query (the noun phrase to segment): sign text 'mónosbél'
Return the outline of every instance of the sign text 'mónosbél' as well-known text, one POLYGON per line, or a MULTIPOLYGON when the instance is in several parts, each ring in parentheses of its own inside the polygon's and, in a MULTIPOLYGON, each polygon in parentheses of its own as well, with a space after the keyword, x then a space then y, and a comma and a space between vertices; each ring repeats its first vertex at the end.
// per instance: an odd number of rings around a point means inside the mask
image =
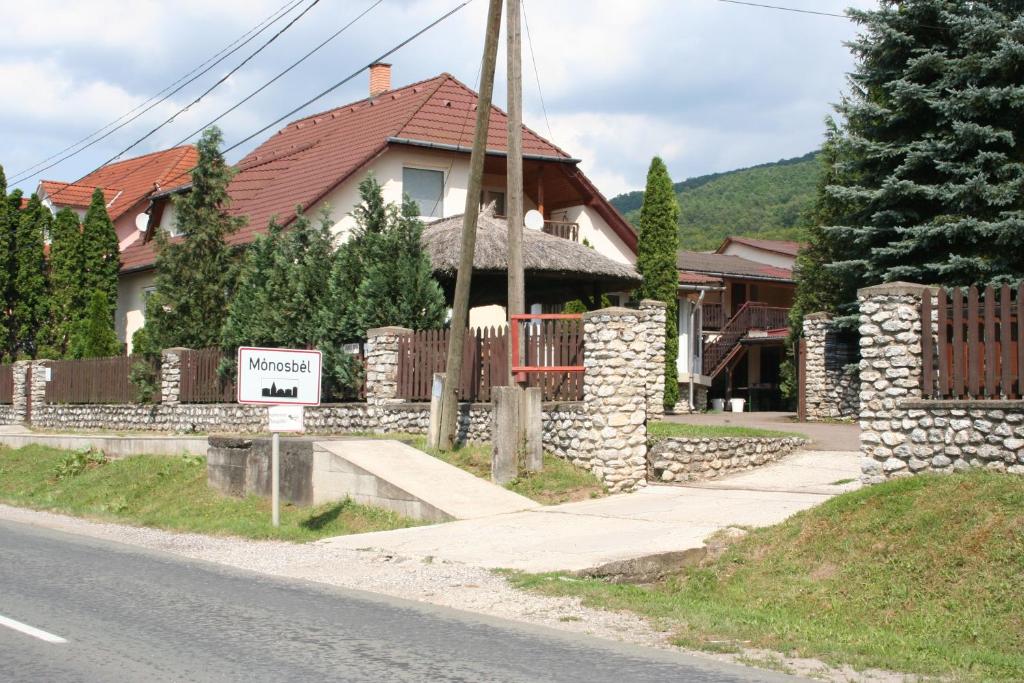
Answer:
POLYGON ((238 351, 238 364, 237 399, 239 403, 249 403, 275 405, 316 405, 320 404, 321 352, 313 350, 240 347, 238 351))

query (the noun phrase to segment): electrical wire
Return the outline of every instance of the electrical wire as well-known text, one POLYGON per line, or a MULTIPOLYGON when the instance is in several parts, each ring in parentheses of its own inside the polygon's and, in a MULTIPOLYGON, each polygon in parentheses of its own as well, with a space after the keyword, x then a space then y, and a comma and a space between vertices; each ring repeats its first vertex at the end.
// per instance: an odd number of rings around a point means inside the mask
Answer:
POLYGON ((188 74, 155 95, 139 106, 86 137, 27 169, 16 174, 11 183, 19 183, 38 175, 71 158, 134 121, 171 97, 204 75, 247 44, 289 12, 305 0, 290 0, 284 7, 273 14, 250 31, 251 35, 245 34, 235 42, 246 38, 240 44, 228 46, 226 54, 223 50, 211 59, 217 59, 210 64, 208 60, 188 74), (43 168, 39 167, 78 145, 91 139, 114 124, 137 111, 164 93, 165 95, 138 113, 98 138, 43 168), (198 68, 203 70, 196 75, 198 68), (189 79, 181 84, 185 78, 189 79), (174 89, 167 93, 170 88, 174 89), (178 87, 173 87, 179 83, 178 87))
POLYGON ((533 44, 526 12, 525 0, 521 1, 522 14, 528 40, 528 44, 532 63, 535 76, 535 80, 545 121, 548 132, 549 138, 553 138, 552 129, 550 123, 542 90, 537 63, 534 52, 533 44))
POLYGON ((772 5, 750 2, 743 0, 717 0, 718 2, 762 8, 763 9, 769 9, 822 16, 832 17, 850 20, 849 16, 842 14, 819 11, 772 5))

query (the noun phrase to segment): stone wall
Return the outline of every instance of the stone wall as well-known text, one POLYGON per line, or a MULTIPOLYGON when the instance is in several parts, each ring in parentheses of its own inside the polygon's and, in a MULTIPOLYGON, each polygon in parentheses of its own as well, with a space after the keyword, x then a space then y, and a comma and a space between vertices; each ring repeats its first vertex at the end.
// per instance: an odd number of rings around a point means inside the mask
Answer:
POLYGON ((404 327, 383 327, 368 330, 365 347, 366 363, 366 397, 368 403, 376 405, 400 401, 398 397, 398 385, 397 376, 399 343, 402 338, 412 334, 412 330, 404 327))
POLYGON ((652 481, 675 483, 702 481, 771 463, 787 455, 805 443, 804 439, 797 437, 759 438, 720 438, 671 437, 657 440, 648 451, 648 478, 652 481))
POLYGON ((923 364, 920 307, 922 295, 933 295, 930 289, 911 283, 893 283, 864 289, 859 292, 862 360, 860 364, 862 481, 869 484, 925 472, 944 473, 975 468, 1024 474, 1024 401, 978 400, 926 400, 922 399, 921 378, 923 364))
POLYGON ((842 348, 836 341, 841 337, 828 313, 815 313, 805 317, 803 323, 803 335, 806 345, 806 357, 803 365, 805 373, 804 381, 806 420, 856 419, 859 411, 860 393, 860 381, 856 372, 847 368, 852 359, 841 356, 842 348))
POLYGON ((644 370, 646 374, 646 407, 648 420, 658 420, 664 416, 665 373, 666 351, 666 323, 667 307, 665 303, 650 299, 640 301, 639 310, 645 315, 644 330, 646 341, 644 352, 644 370))

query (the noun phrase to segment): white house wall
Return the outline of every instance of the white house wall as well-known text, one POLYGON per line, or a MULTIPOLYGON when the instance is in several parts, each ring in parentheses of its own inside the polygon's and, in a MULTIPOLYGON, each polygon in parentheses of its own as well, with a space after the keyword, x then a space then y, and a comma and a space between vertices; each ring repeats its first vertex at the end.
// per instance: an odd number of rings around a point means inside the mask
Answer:
POLYGON ((741 257, 752 261, 786 269, 793 269, 795 260, 794 257, 736 242, 730 242, 722 253, 741 257))
POLYGON ((118 283, 118 290, 117 313, 115 323, 115 329, 120 342, 127 344, 128 354, 132 351, 131 344, 132 334, 144 325, 145 299, 145 293, 147 289, 155 285, 155 271, 148 270, 135 273, 121 274, 118 283))
POLYGON ((636 255, 610 227, 602 217, 592 208, 581 205, 551 212, 551 219, 578 223, 580 231, 580 241, 584 239, 601 254, 617 262, 635 265, 636 261, 636 255))

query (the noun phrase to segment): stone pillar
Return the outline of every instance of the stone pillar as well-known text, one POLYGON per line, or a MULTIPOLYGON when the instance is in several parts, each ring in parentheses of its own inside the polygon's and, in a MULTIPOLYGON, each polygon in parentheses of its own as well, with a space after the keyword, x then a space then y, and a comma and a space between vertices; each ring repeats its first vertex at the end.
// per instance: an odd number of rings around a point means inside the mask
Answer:
POLYGON ((903 401, 921 398, 922 356, 920 306, 924 286, 905 282, 897 282, 859 289, 861 351, 860 372, 860 411, 862 470, 862 482, 878 483, 888 478, 906 476, 919 468, 907 437, 901 433, 903 419, 908 412, 900 406, 903 401))
POLYGON ((30 386, 28 388, 31 401, 31 414, 28 416, 30 424, 46 404, 46 371, 49 360, 40 359, 38 360, 30 361, 32 370, 30 386))
POLYGON ((27 385, 27 378, 28 370, 33 361, 15 361, 12 368, 13 385, 12 408, 13 406, 14 419, 20 422, 26 422, 28 417, 27 412, 28 404, 29 388, 27 385))
POLYGON ((666 322, 667 304, 656 300, 645 299, 640 302, 639 310, 646 318, 644 325, 646 337, 645 360, 645 395, 648 420, 657 420, 664 417, 665 371, 666 337, 666 322))
POLYGON ((836 356, 836 345, 828 342, 829 338, 837 334, 831 313, 820 312, 806 315, 802 323, 806 352, 804 366, 805 376, 799 379, 804 383, 806 416, 809 421, 850 418, 858 415, 859 401, 859 378, 845 370, 845 360, 836 356))
POLYGON ((160 400, 163 405, 178 405, 180 401, 181 369, 181 356, 190 349, 182 347, 167 348, 161 352, 160 381, 160 400))
POLYGON ((601 479, 612 492, 629 491, 646 485, 647 417, 647 336, 642 324, 645 314, 640 311, 616 307, 585 313, 583 317, 585 344, 584 402, 592 427, 581 441, 579 460, 590 460, 590 470, 601 479))
POLYGON ((412 330, 402 327, 382 327, 368 330, 366 346, 366 388, 367 404, 378 405, 399 402, 397 380, 399 340, 412 334, 412 330))

